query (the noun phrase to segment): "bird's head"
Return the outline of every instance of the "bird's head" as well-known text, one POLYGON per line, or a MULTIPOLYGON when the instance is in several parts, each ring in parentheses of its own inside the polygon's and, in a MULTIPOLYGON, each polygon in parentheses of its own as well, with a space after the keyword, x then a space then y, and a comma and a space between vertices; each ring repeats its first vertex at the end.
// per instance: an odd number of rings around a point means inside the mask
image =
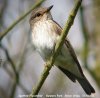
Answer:
POLYGON ((30 21, 29 19, 30 25, 35 25, 33 24, 39 21, 42 21, 50 19, 52 19, 52 14, 51 16, 50 10, 52 9, 53 5, 52 6, 45 8, 39 7, 41 8, 34 9, 31 14, 30 21))

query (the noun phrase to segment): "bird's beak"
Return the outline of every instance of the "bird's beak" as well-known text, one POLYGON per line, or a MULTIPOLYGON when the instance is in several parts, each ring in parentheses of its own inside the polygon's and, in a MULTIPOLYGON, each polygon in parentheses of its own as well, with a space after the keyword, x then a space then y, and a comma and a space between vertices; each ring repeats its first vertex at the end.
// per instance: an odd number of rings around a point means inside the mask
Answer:
POLYGON ((53 5, 51 5, 51 6, 47 8, 46 12, 48 12, 52 9, 53 5))

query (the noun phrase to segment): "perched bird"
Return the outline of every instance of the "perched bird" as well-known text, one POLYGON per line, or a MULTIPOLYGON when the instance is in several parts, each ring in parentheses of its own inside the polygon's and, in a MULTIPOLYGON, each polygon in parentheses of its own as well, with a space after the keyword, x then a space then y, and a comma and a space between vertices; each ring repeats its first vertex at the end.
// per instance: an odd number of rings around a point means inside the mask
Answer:
MULTIPOLYGON (((58 23, 54 21, 50 12, 50 10, 51 10, 53 6, 51 6, 47 8, 43 8, 41 7, 34 10, 33 10, 29 21, 30 23, 31 30, 32 34, 32 43, 36 51, 40 54, 44 61, 47 61, 49 59, 53 52, 52 52, 55 46, 55 45, 59 39, 62 31, 62 29, 58 23)), ((91 95, 91 93, 95 93, 95 91, 94 89, 88 81, 83 73, 83 72, 80 65, 75 53, 73 49, 71 44, 70 43, 67 38, 66 38, 65 42, 61 49, 61 50, 58 55, 54 64, 56 66, 65 74, 67 74, 65 75, 69 77, 68 78, 74 82, 77 80, 80 84, 86 93, 86 94, 91 95)))

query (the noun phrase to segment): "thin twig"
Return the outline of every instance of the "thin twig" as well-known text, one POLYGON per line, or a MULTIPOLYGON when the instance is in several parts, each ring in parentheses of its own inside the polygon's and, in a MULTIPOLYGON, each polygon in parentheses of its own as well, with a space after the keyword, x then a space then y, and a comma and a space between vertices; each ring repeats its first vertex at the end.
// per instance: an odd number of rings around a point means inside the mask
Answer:
POLYGON ((82 32, 84 40, 84 46, 83 55, 84 65, 88 70, 88 64, 87 63, 89 50, 89 39, 88 41, 89 38, 87 29, 85 25, 85 23, 83 11, 83 7, 81 6, 80 10, 80 14, 81 22, 80 20, 81 24, 82 32))
MULTIPOLYGON (((15 83, 13 87, 14 89, 12 93, 11 98, 14 98, 16 91, 16 87, 21 84, 20 81, 20 74, 24 65, 25 55, 26 52, 27 54, 27 48, 26 48, 28 41, 27 35, 28 36, 27 34, 26 37, 23 37, 27 39, 24 40, 23 46, 21 50, 21 55, 19 59, 20 60, 19 65, 19 67, 17 71, 18 75, 17 76, 17 81, 16 79, 15 83)), ((24 89, 25 87, 21 85, 22 89, 26 90, 24 89)))
POLYGON ((46 0, 37 0, 39 1, 35 3, 37 4, 33 5, 33 6, 28 12, 23 15, 17 20, 9 27, 8 28, 8 29, 3 32, 0 36, 0 42, 6 34, 11 30, 22 20, 35 8, 39 6, 39 5, 45 1, 46 0))
POLYGON ((17 75, 17 71, 15 67, 15 65, 9 54, 8 50, 2 45, 4 44, 0 44, 0 46, 5 52, 7 59, 10 63, 12 68, 15 75, 17 75))
POLYGON ((9 61, 14 73, 15 77, 14 77, 15 79, 14 84, 12 90, 11 96, 9 97, 13 98, 14 97, 14 93, 17 85, 17 83, 19 80, 19 76, 14 63, 9 54, 8 50, 1 44, 0 44, 2 49, 4 50, 8 61, 9 61))
POLYGON ((50 58, 46 63, 45 66, 46 64, 46 66, 43 71, 41 75, 40 79, 36 86, 32 91, 32 92, 29 97, 31 98, 35 98, 33 97, 37 98, 37 94, 38 94, 42 86, 46 79, 49 74, 50 69, 51 69, 58 54, 62 46, 69 31, 69 30, 71 27, 74 21, 74 19, 76 15, 78 10, 81 5, 82 0, 78 0, 75 4, 75 6, 72 10, 70 15, 69 16, 68 20, 63 30, 62 29, 62 33, 60 39, 57 43, 55 47, 54 52, 52 56, 50 58))

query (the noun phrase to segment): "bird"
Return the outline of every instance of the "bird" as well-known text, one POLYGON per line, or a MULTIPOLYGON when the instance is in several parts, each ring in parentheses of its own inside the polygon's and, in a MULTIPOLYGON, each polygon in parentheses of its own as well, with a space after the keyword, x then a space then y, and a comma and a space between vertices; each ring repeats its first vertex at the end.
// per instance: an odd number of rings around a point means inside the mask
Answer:
MULTIPOLYGON (((62 29, 60 25, 55 21, 54 21, 50 11, 53 7, 53 5, 52 5, 48 7, 39 7, 33 10, 30 17, 29 21, 31 32, 31 34, 32 44, 34 48, 40 55, 45 62, 50 59, 51 55, 52 57, 53 50, 56 44, 60 38, 61 32, 62 34, 62 29)), ((64 43, 54 63, 54 65, 64 73, 72 82, 76 82, 76 80, 77 80, 87 95, 90 95, 95 92, 94 88, 93 88, 85 76, 83 72, 81 67, 74 50, 70 42, 66 36, 66 40, 65 38, 64 43)))

